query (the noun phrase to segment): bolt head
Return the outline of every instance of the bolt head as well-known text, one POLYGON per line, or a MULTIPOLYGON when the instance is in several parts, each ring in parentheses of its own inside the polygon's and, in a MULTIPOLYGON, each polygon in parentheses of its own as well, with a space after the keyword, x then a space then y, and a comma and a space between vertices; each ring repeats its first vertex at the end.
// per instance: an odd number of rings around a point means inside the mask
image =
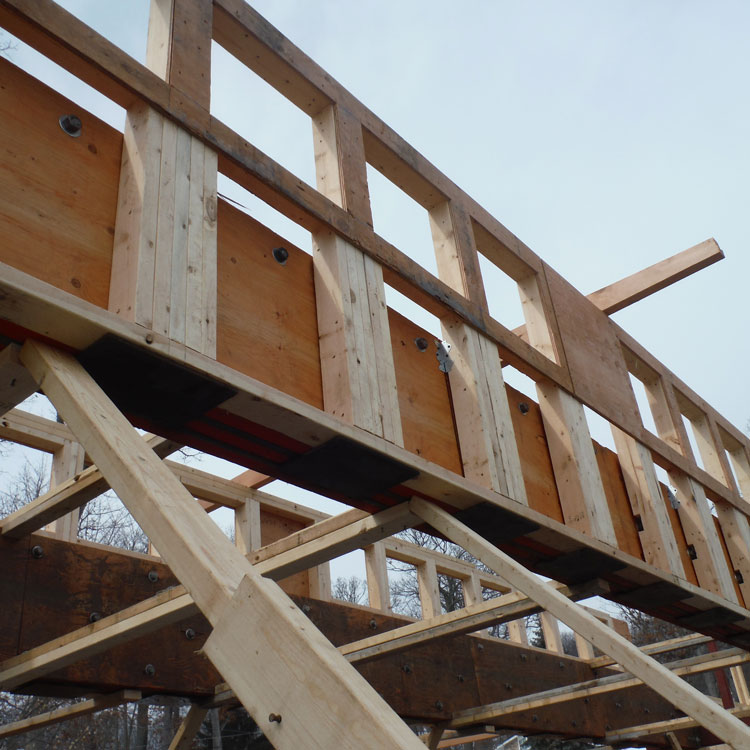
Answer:
POLYGON ((154 676, 156 671, 155 666, 152 664, 147 664, 144 669, 144 673, 148 676, 154 676))
POLYGON ((187 628, 184 633, 185 636, 187 640, 192 640, 196 637, 196 632, 191 628, 187 628))
POLYGON ((44 553, 43 548, 39 545, 34 545, 31 550, 32 557, 36 559, 40 559, 44 557, 44 553))
POLYGON ((94 623, 98 621, 102 618, 102 615, 98 612, 92 612, 89 617, 89 621, 90 623, 94 623))
POLYGON ((283 246, 272 249, 273 258, 281 265, 285 265, 289 257, 289 251, 283 246))
POLYGON ((147 575, 148 579, 151 583, 155 583, 159 581, 159 575, 157 571, 153 570, 150 570, 147 575))
POLYGON ((59 119, 59 123, 62 130, 71 137, 80 137, 82 130, 82 121, 76 114, 68 114, 66 115, 62 115, 59 119))

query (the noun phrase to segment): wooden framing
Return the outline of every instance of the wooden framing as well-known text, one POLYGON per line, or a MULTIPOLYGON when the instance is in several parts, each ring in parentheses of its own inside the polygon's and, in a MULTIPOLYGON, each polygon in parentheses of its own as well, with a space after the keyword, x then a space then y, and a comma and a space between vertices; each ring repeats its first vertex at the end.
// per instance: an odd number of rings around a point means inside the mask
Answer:
MULTIPOLYGON (((730 666, 740 703, 750 701, 737 650, 666 670, 573 601, 593 591, 683 626, 744 650, 750 645, 750 441, 607 316, 724 256, 712 239, 585 297, 241 0, 153 0, 145 67, 49 0, 1 0, 0 24, 127 110, 123 135, 92 119, 88 156, 70 138, 51 147, 52 114, 67 102, 6 62, 0 109, 13 113, 13 96, 34 101, 34 113, 15 113, 3 122, 18 152, 39 150, 28 212, 5 197, 0 204, 0 436, 53 454, 51 489, 0 522, 4 544, 18 544, 46 525, 56 538, 77 546, 77 509, 111 486, 183 586, 20 654, 0 665, 0 684, 11 690, 64 666, 201 611, 210 625, 203 651, 276 747, 418 747, 419 741, 350 664, 417 653, 435 640, 506 622, 515 649, 527 649, 523 616, 539 610, 548 652, 564 657, 558 620, 573 628, 585 668, 618 666, 628 674, 578 680, 572 700, 645 683, 731 746, 742 748, 750 736, 743 723, 676 678, 675 673, 730 666), (304 184, 210 113, 211 46, 216 41, 311 118, 317 187, 304 184), (423 620, 330 643, 275 583, 325 601, 330 592, 329 559, 363 547, 372 609, 389 612, 388 558, 415 564, 423 620), (437 262, 437 278, 374 232, 366 165, 371 165, 427 210, 437 262), (218 201, 219 171, 311 232, 312 258, 252 219, 218 201), (442 373, 416 342, 430 339, 386 306, 386 283, 436 315, 452 351, 442 373), (524 331, 510 331, 490 316, 478 256, 482 255, 516 283, 526 323, 524 331), (257 491, 275 476, 354 506, 331 519, 257 491), (463 546, 494 571, 416 548, 389 535, 424 523, 463 546), (90 181, 91 208, 46 191, 50 154, 63 167, 78 159, 90 181), (230 481, 162 459, 183 444, 238 463, 250 472, 230 481), (54 425, 15 408, 40 387, 66 422, 54 425), (592 442, 585 409, 593 410, 612 425, 617 455, 592 442), (443 614, 439 584, 443 575, 459 579, 467 608, 443 614), (508 364, 534 380, 539 404, 505 386, 502 370, 508 364), (629 376, 645 385, 658 436, 644 428, 629 376), (205 516, 219 506, 234 511, 234 546, 205 516), (52 269, 46 248, 59 234, 59 262, 52 269), (64 232, 45 222, 43 212, 64 216, 64 232), (278 354, 271 358, 253 352, 254 338, 278 354), (280 321, 291 307, 300 314, 293 327, 280 321), (666 470, 674 491, 657 480, 656 465, 666 470), (685 419, 695 435, 700 465, 690 446, 685 419), (21 248, 13 242, 17 226, 28 233, 21 248), (70 279, 59 271, 67 262, 77 270, 70 279), (132 425, 158 433, 139 438, 132 425), (485 587, 502 595, 483 602, 485 587), (545 586, 535 572, 560 582, 545 586)), ((455 727, 493 721, 560 702, 561 687, 490 701, 452 717, 455 727)), ((8 197, 22 175, 10 149, 0 159, 8 197)), ((172 747, 185 747, 208 704, 192 709, 172 747)), ((438 723, 428 742, 439 747, 446 724, 438 723)), ((614 742, 631 735, 619 728, 607 735, 614 742)))

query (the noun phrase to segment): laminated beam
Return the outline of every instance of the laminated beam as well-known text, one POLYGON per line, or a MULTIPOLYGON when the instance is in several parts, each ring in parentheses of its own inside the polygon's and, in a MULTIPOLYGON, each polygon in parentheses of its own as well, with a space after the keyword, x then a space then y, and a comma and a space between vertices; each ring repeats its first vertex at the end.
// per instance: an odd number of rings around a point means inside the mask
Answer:
MULTIPOLYGON (((588 698, 592 696, 638 686, 643 684, 641 680, 629 674, 620 674, 597 679, 582 683, 544 691, 538 693, 455 713, 451 726, 458 727, 466 727, 481 723, 501 723, 502 717, 519 712, 544 708, 548 706, 588 698)), ((665 664, 674 675, 682 677, 735 666, 750 661, 750 654, 740 649, 729 649, 724 651, 706 654, 665 664)))
POLYGON ((315 748, 381 748, 384 742, 417 750, 421 745, 408 728, 274 583, 263 578, 215 525, 153 452, 144 448, 143 441, 78 362, 71 357, 40 343, 27 342, 20 357, 174 572, 215 629, 204 649, 264 732, 279 750, 304 746, 315 748), (286 714, 282 725, 268 719, 270 713, 286 714), (362 721, 351 725, 351 715, 360 716, 362 721))
POLYGON ((673 704, 723 740, 740 747, 750 744, 750 729, 738 719, 719 707, 709 698, 690 686, 659 663, 642 653, 638 648, 598 621, 594 617, 551 587, 547 586, 532 573, 446 512, 421 499, 412 499, 411 504, 415 512, 436 529, 474 555, 508 581, 514 588, 524 593, 602 651, 613 657, 627 670, 661 695, 668 696, 673 704))
MULTIPOLYGON (((182 585, 165 591, 146 600, 8 660, 0 665, 0 689, 12 689, 51 672, 177 621, 193 616, 199 609, 182 585)), ((347 512, 321 522, 259 550, 250 558, 256 563, 254 569, 260 574, 277 581, 293 574, 370 543, 373 539, 386 537, 409 526, 417 518, 410 512, 407 503, 347 524, 354 515, 361 515, 360 511, 347 512)))

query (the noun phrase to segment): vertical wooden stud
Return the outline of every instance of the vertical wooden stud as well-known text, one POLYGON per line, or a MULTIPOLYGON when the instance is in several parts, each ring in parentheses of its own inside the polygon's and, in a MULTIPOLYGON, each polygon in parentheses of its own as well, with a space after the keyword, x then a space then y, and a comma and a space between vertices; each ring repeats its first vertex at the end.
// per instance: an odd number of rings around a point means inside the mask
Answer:
POLYGON ((545 642, 546 649, 552 652, 561 654, 564 653, 558 620, 545 610, 540 613, 540 620, 545 642))
MULTIPOLYGON (((51 471, 51 487, 61 484, 82 471, 84 467, 85 450, 78 442, 66 440, 63 445, 53 456, 51 471)), ((47 528, 54 531, 58 537, 70 542, 75 542, 78 537, 78 527, 81 508, 77 508, 54 522, 47 528)))
POLYGON ((442 613, 441 605, 438 576, 434 560, 429 559, 417 566, 418 585, 423 619, 429 619, 442 613))
MULTIPOLYGON (((331 231, 322 231, 313 236, 313 259, 322 372, 324 405, 327 411, 392 442, 403 446, 403 437, 388 321, 382 270, 379 264, 331 231)), ((317 188, 331 199, 364 221, 371 223, 361 125, 344 110, 331 105, 313 119, 317 188)))
POLYGON ((640 534, 646 562, 685 579, 685 573, 671 524, 659 486, 653 461, 650 452, 642 444, 612 425, 612 432, 626 488, 634 514, 641 518, 642 530, 640 534))
POLYGON ((387 560, 385 550, 385 545, 380 541, 364 549, 369 606, 387 612, 391 611, 391 603, 387 569, 387 560))
POLYGON ((261 547, 261 534, 260 503, 256 499, 248 498, 241 507, 235 509, 234 513, 235 531, 235 544, 242 554, 246 556, 261 547))

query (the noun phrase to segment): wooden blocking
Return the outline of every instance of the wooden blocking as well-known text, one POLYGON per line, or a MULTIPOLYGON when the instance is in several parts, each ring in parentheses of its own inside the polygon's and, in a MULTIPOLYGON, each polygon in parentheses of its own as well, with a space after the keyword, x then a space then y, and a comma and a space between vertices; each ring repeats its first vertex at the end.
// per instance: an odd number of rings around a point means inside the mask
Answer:
POLYGON ((209 111, 210 101, 212 19, 213 4, 202 0, 151 0, 146 60, 148 67, 205 110, 209 111))
POLYGON ((593 536, 617 547, 616 537, 584 412, 583 405, 572 396, 555 385, 547 383, 537 383, 537 391, 565 523, 582 532, 593 536))
POLYGON ((445 201, 431 208, 428 213, 438 269, 439 277, 455 290, 483 309, 488 308, 470 216, 461 205, 450 201, 445 201))
POLYGON ((13 344, 9 344, 0 351, 0 417, 4 415, 37 391, 38 385, 21 363, 18 357, 19 347, 13 344))
POLYGON ((504 494, 526 505, 528 501, 497 348, 491 341, 457 318, 446 318, 442 321, 443 335, 451 346, 450 354, 453 365, 448 372, 464 473, 467 478, 504 494))
POLYGON ((326 411, 399 445, 404 444, 389 329, 382 270, 378 264, 332 232, 322 232, 314 235, 314 271, 324 404, 326 411))
POLYGON ((642 529, 639 533, 646 562, 685 579, 685 572, 658 482, 654 465, 650 452, 641 443, 612 425, 612 431, 623 476, 634 515, 640 517, 642 529))
POLYGON ((295 750, 300 747, 328 750, 333 747, 379 750, 385 746, 417 750, 424 746, 371 687, 366 684, 295 605, 277 608, 265 605, 266 597, 257 597, 257 591, 276 587, 264 578, 255 582, 245 577, 205 644, 204 651, 225 678, 273 746, 281 750, 295 750))
POLYGON ((200 141, 146 105, 140 104, 129 110, 126 121, 109 301, 109 309, 148 328, 155 330, 212 357, 216 356, 217 259, 216 240, 217 206, 217 155, 200 141))
POLYGON ((718 500, 715 504, 715 508, 718 520, 741 592, 746 602, 750 602, 750 528, 748 517, 727 502, 718 500))

